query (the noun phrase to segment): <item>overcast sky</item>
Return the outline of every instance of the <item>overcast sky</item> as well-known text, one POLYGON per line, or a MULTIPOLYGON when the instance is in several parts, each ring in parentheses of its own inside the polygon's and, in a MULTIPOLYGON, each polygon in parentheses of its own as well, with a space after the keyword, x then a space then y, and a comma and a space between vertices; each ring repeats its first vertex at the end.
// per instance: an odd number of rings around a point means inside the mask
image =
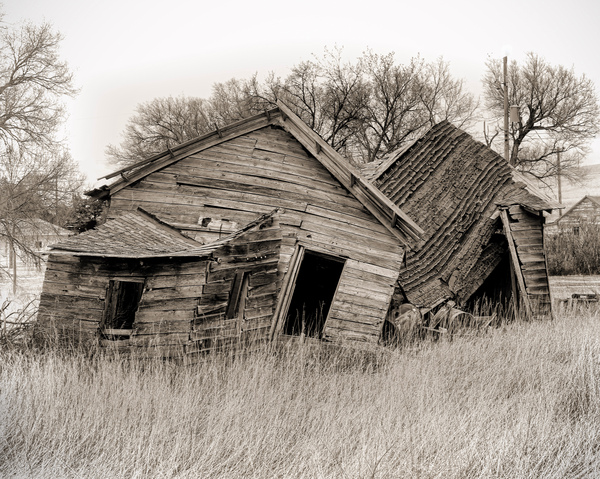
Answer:
MULTIPOLYGON (((212 84, 235 77, 246 78, 257 72, 261 78, 272 70, 283 77, 293 65, 322 53, 325 47, 343 46, 345 58, 354 59, 368 48, 380 54, 395 52, 397 61, 402 63, 419 54, 428 62, 441 56, 449 62, 453 76, 465 79, 470 90, 478 95, 487 58, 500 58, 508 51, 509 59, 522 60, 527 52, 533 51, 551 63, 574 67, 576 74, 585 73, 600 88, 600 65, 597 50, 600 45, 600 4, 597 0, 545 1, 512 0, 501 2, 426 0, 408 2, 387 0, 351 1, 305 0, 292 2, 263 0, 206 1, 102 0, 4 0, 5 22, 14 23, 24 20, 49 22, 65 36, 60 52, 73 71, 80 94, 68 104, 70 116, 66 132, 72 154, 92 180, 115 169, 104 161, 106 145, 120 143, 122 131, 138 104, 160 97, 184 95, 210 97, 212 84)), ((596 140, 589 162, 600 163, 600 141, 596 140)))

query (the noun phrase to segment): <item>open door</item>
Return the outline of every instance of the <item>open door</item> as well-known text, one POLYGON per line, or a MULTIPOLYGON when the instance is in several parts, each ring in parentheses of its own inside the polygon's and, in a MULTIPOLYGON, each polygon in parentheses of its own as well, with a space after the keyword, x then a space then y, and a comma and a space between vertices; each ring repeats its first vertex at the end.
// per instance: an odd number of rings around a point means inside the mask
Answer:
POLYGON ((277 323, 276 332, 286 335, 305 336, 321 339, 325 324, 345 263, 345 259, 323 253, 307 250, 300 246, 292 259, 286 284, 282 290, 282 295, 276 318, 277 323))

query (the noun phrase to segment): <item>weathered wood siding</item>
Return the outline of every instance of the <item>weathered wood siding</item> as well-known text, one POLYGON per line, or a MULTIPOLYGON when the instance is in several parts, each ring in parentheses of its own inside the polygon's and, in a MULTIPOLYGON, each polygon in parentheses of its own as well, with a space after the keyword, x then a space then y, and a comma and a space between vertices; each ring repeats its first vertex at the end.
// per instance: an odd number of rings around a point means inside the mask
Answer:
POLYGON ((198 240, 211 241, 276 208, 285 209, 280 219, 283 235, 278 271, 281 276, 287 271, 289 260, 298 242, 306 247, 348 259, 324 331, 325 337, 330 339, 349 338, 377 341, 402 260, 402 250, 398 240, 313 157, 289 134, 280 128, 270 126, 240 136, 183 159, 114 194, 111 199, 110 216, 140 206, 198 240))
POLYGON ((211 258, 195 259, 174 257, 166 259, 125 260, 114 258, 76 257, 65 255, 50 255, 40 305, 39 324, 55 328, 66 336, 96 337, 100 332, 110 280, 143 282, 144 287, 133 325, 133 333, 129 339, 115 342, 104 340, 104 344, 126 348, 150 346, 181 353, 184 346, 193 351, 211 349, 217 345, 252 339, 264 340, 268 338, 271 317, 279 286, 277 269, 282 236, 278 222, 272 217, 213 251, 211 258), (229 320, 223 317, 231 296, 232 280, 237 272, 246 273, 247 279, 239 320, 229 320))
POLYGON ((523 276, 527 293, 532 309, 532 313, 537 316, 544 317, 552 315, 551 300, 544 247, 543 228, 544 219, 542 215, 534 215, 517 206, 513 206, 509 210, 510 226, 523 276))
POLYGON ((70 332, 76 337, 97 338, 103 316, 107 291, 111 279, 144 282, 144 290, 135 319, 133 334, 126 344, 131 346, 166 345, 180 345, 188 341, 194 312, 206 280, 208 260, 129 260, 50 255, 41 297, 37 323, 39 328, 50 328, 59 332, 64 337, 68 337, 70 332))
POLYGON ((570 229, 588 224, 600 224, 600 205, 589 197, 584 197, 580 202, 575 205, 567 212, 563 216, 558 219, 556 223, 560 229, 570 229))
POLYGON ((206 281, 194 313, 190 338, 192 351, 202 351, 238 343, 249 343, 268 339, 272 316, 281 284, 278 268, 282 236, 278 221, 273 221, 252 232, 251 230, 217 251, 218 261, 211 262, 206 275, 206 281), (239 312, 233 317, 226 316, 232 297, 236 275, 241 275, 239 302, 239 312))

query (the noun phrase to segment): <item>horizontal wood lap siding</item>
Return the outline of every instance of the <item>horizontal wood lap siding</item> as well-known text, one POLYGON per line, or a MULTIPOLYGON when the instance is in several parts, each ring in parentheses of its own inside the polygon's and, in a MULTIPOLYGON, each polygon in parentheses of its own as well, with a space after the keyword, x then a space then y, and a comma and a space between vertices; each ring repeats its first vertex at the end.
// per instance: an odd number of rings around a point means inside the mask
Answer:
POLYGON ((581 226, 585 224, 596 224, 600 223, 600 205, 589 198, 584 198, 561 217, 558 219, 557 223, 561 229, 562 228, 577 226, 581 226))
POLYGON ((543 235, 543 228, 544 218, 527 212, 518 206, 514 206, 509 209, 510 226, 523 276, 527 293, 529 297, 533 314, 544 317, 551 315, 551 300, 544 248, 543 235))
POLYGON ((142 278, 139 271, 132 270, 129 262, 121 262, 109 264, 93 259, 85 259, 64 255, 55 255, 51 254, 48 259, 46 271, 40 301, 37 326, 42 328, 47 327, 55 328, 59 331, 71 331, 77 335, 91 337, 96 336, 103 315, 105 299, 109 278, 116 276, 134 278, 138 279, 142 278))
POLYGON ((268 224, 263 224, 261 228, 249 231, 215 251, 214 255, 218 260, 211 263, 203 290, 196 307, 190 337, 193 343, 191 347, 194 352, 204 351, 233 344, 267 340, 278 292, 280 287, 279 258, 282 234, 279 222, 274 219, 268 224), (235 276, 240 274, 240 282, 246 277, 245 284, 241 283, 239 306, 242 310, 233 318, 227 317, 227 312, 231 305, 235 276))
POLYGON ((144 261, 146 277, 145 286, 135 318, 133 335, 130 339, 130 345, 145 348, 150 346, 159 348, 180 347, 179 352, 183 353, 183 345, 188 344, 190 331, 196 305, 202 294, 210 261, 208 259, 188 260, 174 258, 169 260, 144 261))
POLYGON ((188 341, 195 308, 206 280, 207 260, 146 260, 142 261, 99 258, 81 258, 64 255, 50 255, 40 302, 39 325, 51 324, 55 327, 93 336, 97 335, 103 314, 107 287, 111 279, 139 281, 145 284, 133 327, 133 334, 127 343, 131 346, 155 346, 182 345, 188 341))
POLYGON ((407 255, 407 268, 401 271, 400 281, 410 300, 419 306, 426 307, 470 290, 470 283, 481 278, 472 278, 471 274, 482 270, 476 266, 496 227, 495 221, 490 219, 496 208, 496 200, 511 181, 510 169, 498 160, 496 155, 464 133, 448 124, 440 124, 432 130, 428 136, 416 143, 394 164, 376 180, 375 184, 410 216, 419 219, 420 226, 425 230, 424 241, 407 255))
MULTIPOLYGON (((354 260, 358 269, 373 266, 385 269, 392 275, 401 268, 403 251, 400 242, 350 193, 333 177, 321 163, 306 151, 294 137, 279 127, 266 127, 194 154, 175 163, 116 193, 111 199, 110 216, 140 206, 170 224, 175 224, 193 238, 212 240, 220 233, 201 228, 199 220, 206 217, 224 219, 243 225, 260 214, 268 213, 275 208, 284 208, 280 218, 283 239, 279 274, 285 272, 296 242, 301 242, 303 246, 354 260)), ((387 291, 387 282, 382 290, 387 291)))

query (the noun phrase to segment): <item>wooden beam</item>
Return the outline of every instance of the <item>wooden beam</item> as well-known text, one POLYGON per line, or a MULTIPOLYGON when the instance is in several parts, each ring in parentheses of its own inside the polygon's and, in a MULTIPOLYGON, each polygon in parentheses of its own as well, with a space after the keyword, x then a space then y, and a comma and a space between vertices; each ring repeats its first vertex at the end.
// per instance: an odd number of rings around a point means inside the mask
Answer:
POLYGON ((280 334, 284 324, 295 287, 299 270, 304 257, 305 248, 301 245, 297 245, 288 265, 288 269, 284 277, 283 282, 275 310, 273 314, 271 326, 269 334, 269 340, 271 341, 280 334))
POLYGON ((521 296, 526 312, 528 318, 532 318, 532 313, 531 306, 527 292, 522 271, 511 230, 508 215, 505 209, 501 209, 501 217, 504 229, 504 233, 508 243, 513 268, 521 294, 521 296))

